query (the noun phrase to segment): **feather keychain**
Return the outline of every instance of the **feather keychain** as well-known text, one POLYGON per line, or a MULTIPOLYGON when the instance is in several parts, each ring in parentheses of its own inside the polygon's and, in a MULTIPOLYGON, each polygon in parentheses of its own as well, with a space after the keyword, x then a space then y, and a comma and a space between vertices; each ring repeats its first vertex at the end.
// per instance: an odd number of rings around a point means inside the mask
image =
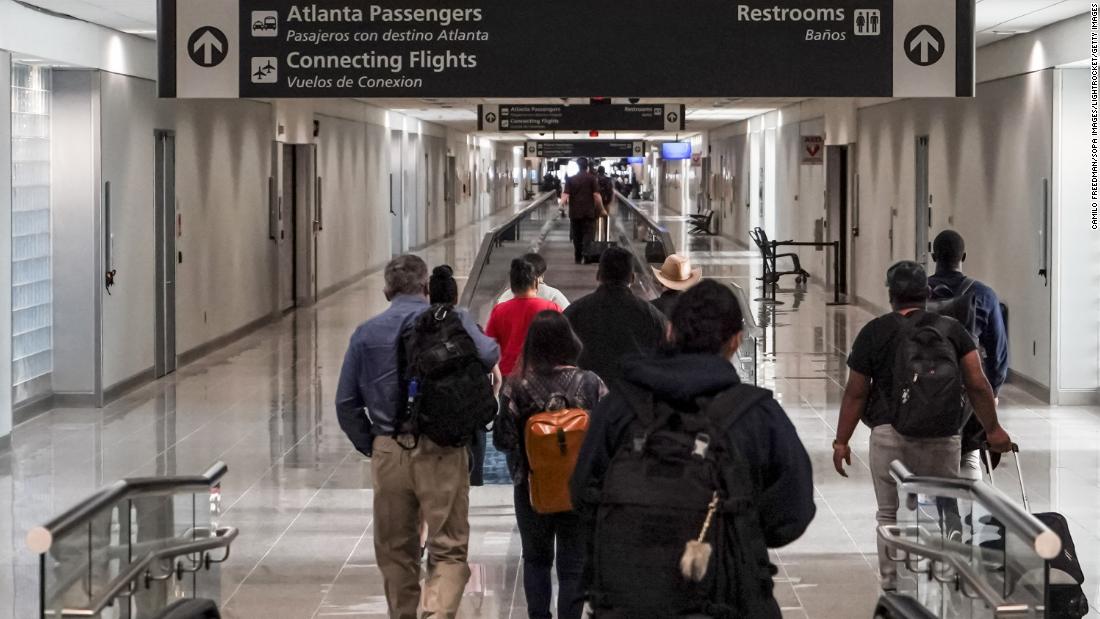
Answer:
POLYGON ((701 582, 706 575, 713 549, 711 544, 705 541, 718 506, 719 500, 718 494, 715 493, 709 505, 707 515, 701 533, 697 539, 687 542, 685 550, 680 563, 681 571, 685 579, 694 582, 701 582))

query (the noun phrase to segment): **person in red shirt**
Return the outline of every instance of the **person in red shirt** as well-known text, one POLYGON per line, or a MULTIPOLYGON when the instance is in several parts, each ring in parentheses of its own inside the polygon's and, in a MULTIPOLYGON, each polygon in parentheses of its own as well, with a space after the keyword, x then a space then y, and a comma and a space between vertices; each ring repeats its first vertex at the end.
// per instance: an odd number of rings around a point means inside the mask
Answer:
POLYGON ((494 307, 487 325, 486 334, 497 341, 502 351, 500 365, 501 372, 506 377, 512 374, 516 369, 517 362, 521 357, 529 326, 539 312, 549 310, 559 312, 563 310, 555 303, 538 297, 538 278, 534 266, 520 257, 511 262, 510 273, 510 285, 515 298, 494 307))

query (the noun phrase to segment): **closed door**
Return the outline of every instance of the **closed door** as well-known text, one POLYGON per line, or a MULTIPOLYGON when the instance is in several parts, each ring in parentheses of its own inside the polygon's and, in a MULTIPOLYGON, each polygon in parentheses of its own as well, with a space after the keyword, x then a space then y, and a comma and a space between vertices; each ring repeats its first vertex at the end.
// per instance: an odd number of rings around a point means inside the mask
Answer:
POLYGON ((279 250, 279 308, 284 311, 296 307, 306 307, 315 302, 317 297, 317 236, 323 226, 323 214, 320 190, 320 179, 316 178, 317 162, 317 150, 315 145, 296 145, 284 144, 282 148, 282 193, 278 216, 280 224, 277 239, 279 250))
POLYGON ((455 233, 456 229, 456 191, 457 179, 456 158, 448 155, 447 160, 444 187, 445 215, 445 227, 447 236, 455 233))
POLYGON ((828 264, 829 270, 828 280, 834 285, 838 287, 841 294, 847 294, 848 260, 848 227, 849 183, 848 146, 826 146, 827 217, 825 222, 828 242, 838 243, 830 258, 836 262, 828 264))
POLYGON ((394 129, 391 133, 391 168, 389 177, 390 197, 391 232, 391 255, 395 256, 403 254, 406 248, 404 240, 405 229, 403 193, 403 145, 404 139, 403 132, 394 129))
POLYGON ((931 198, 929 184, 929 136, 922 136, 917 138, 916 144, 915 163, 916 192, 915 199, 915 260, 927 268, 929 266, 931 250, 930 245, 931 206, 931 198))
POLYGON ((155 374, 159 378, 177 370, 176 345, 176 269, 177 259, 176 244, 175 135, 169 131, 156 131, 155 136, 155 217, 155 306, 155 374))

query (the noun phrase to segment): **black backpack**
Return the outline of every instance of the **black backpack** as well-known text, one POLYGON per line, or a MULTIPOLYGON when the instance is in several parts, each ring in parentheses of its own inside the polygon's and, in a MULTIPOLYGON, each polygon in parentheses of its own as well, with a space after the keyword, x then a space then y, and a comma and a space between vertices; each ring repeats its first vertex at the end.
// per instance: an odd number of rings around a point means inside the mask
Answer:
POLYGON ((614 187, 611 179, 605 176, 597 177, 597 183, 605 208, 609 207, 614 198, 614 187))
POLYGON ((429 438, 438 445, 446 447, 460 447, 468 444, 476 432, 485 431, 495 417, 498 406, 488 374, 480 359, 475 342, 466 331, 454 306, 442 304, 432 307, 417 318, 404 337, 405 381, 406 403, 403 423, 398 424, 401 432, 429 438))
POLYGON ((893 369, 892 407, 894 415, 894 428, 900 435, 918 438, 948 437, 959 433, 967 417, 967 401, 956 347, 946 334, 950 328, 949 318, 920 311, 900 317, 903 326, 899 334, 893 369))
POLYGON ((960 322, 977 343, 979 335, 977 328, 977 298, 973 288, 976 281, 970 278, 965 278, 957 292, 947 285, 940 285, 931 290, 931 298, 927 305, 928 312, 952 318, 960 322))
POLYGON ((779 617, 779 610, 772 593, 775 568, 771 565, 757 511, 756 492, 748 463, 726 436, 742 415, 771 394, 753 386, 739 385, 689 411, 677 410, 627 385, 619 391, 638 415, 607 469, 600 494, 592 559, 594 574, 592 604, 598 616, 662 619, 695 613, 716 617, 779 617), (699 537, 716 492, 720 502, 706 537, 713 549, 705 578, 697 583, 686 580, 679 569, 686 543, 699 537))

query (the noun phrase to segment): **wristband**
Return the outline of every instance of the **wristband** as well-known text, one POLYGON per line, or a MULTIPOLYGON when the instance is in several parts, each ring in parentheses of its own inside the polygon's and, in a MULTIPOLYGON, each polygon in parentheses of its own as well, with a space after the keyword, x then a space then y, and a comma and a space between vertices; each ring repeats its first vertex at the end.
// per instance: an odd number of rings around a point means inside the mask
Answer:
POLYGON ((838 440, 834 440, 832 444, 833 448, 835 449, 839 447, 843 447, 845 448, 849 447, 847 442, 842 442, 838 440))

